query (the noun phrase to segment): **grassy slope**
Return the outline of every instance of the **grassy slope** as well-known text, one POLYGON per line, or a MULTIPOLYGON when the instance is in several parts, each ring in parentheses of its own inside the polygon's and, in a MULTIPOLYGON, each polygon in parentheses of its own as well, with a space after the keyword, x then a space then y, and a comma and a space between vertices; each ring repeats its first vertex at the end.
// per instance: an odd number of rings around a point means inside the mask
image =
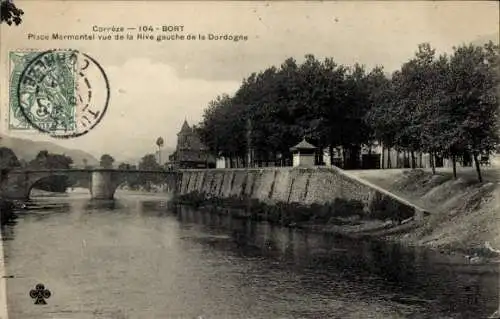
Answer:
POLYGON ((497 167, 485 168, 484 175, 485 179, 484 183, 478 183, 473 170, 469 168, 459 169, 458 179, 454 180, 450 169, 440 169, 435 176, 430 171, 416 170, 388 170, 358 171, 352 173, 367 180, 427 209, 432 213, 425 223, 406 235, 404 239, 415 243, 438 248, 450 248, 462 250, 468 250, 472 248, 483 247, 488 240, 494 248, 500 248, 500 180, 497 167))

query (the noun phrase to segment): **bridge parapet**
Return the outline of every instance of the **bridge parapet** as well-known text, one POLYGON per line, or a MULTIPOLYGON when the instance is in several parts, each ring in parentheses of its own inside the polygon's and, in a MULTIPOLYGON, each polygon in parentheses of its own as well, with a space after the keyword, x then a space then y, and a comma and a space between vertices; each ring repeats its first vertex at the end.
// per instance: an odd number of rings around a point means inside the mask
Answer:
POLYGON ((74 174, 89 173, 91 182, 89 186, 92 199, 113 199, 116 188, 129 176, 134 174, 147 175, 162 176, 169 189, 175 192, 177 189, 178 171, 136 170, 108 169, 91 169, 54 169, 12 170, 8 171, 5 179, 0 180, 0 194, 7 198, 28 199, 32 188, 40 180, 52 176, 69 176, 74 174))

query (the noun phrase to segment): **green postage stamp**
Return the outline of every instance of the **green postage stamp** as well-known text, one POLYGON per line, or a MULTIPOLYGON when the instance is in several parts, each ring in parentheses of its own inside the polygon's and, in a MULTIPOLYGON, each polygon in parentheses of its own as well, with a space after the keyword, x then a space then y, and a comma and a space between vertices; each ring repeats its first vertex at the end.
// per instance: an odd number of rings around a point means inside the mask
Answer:
POLYGON ((72 64, 69 51, 63 51, 40 57, 42 52, 24 51, 10 52, 10 67, 9 114, 9 128, 15 130, 26 130, 33 129, 31 122, 49 131, 74 131, 75 127, 76 95, 77 90, 76 75, 76 65, 72 64))
POLYGON ((66 138, 80 136, 86 133, 99 123, 107 108, 109 100, 109 83, 102 67, 91 57, 76 50, 50 50, 41 52, 20 50, 9 52, 10 85, 9 90, 9 130, 36 130, 53 136, 66 138))

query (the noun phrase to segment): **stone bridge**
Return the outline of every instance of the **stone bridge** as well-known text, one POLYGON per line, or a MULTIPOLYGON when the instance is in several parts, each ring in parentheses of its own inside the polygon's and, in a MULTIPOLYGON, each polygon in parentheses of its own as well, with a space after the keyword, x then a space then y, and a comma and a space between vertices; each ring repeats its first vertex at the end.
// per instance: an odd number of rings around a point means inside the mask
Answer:
POLYGON ((175 192, 177 187, 179 173, 174 171, 127 170, 112 169, 48 169, 44 170, 11 170, 1 175, 0 183, 0 193, 3 197, 13 199, 20 199, 24 200, 29 199, 30 193, 33 187, 39 182, 54 176, 75 177, 81 178, 83 174, 88 174, 89 186, 90 194, 92 199, 104 199, 109 200, 114 198, 114 194, 118 186, 126 181, 127 177, 133 175, 148 176, 161 177, 161 183, 166 185, 168 191, 175 192))

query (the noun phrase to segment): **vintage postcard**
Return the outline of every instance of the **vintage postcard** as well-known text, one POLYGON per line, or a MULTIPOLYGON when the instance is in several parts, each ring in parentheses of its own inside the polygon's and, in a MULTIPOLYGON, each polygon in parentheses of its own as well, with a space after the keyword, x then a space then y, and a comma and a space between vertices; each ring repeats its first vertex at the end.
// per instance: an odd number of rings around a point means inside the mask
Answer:
POLYGON ((121 319, 414 318, 500 318, 500 88, 499 5, 496 1, 114 1, 1 0, 0 45, 0 318, 121 319))

